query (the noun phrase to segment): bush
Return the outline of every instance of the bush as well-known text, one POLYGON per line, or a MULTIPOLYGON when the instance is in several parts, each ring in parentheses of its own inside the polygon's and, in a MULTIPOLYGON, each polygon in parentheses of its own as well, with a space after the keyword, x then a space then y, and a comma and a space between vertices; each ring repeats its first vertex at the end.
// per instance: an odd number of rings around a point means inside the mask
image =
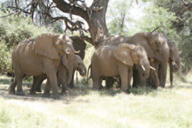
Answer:
MULTIPOLYGON (((13 15, 10 16, 5 18, 3 18, 3 22, 0 22, 0 48, 1 46, 0 53, 0 72, 1 74, 5 74, 7 72, 12 72, 11 59, 11 54, 15 46, 20 42, 26 39, 31 38, 43 33, 52 32, 52 29, 51 29, 44 27, 39 27, 33 24, 32 20, 29 18, 27 18, 22 15, 17 16, 13 15)), ((0 12, 0 17, 5 15, 7 14, 1 11, 0 12)))

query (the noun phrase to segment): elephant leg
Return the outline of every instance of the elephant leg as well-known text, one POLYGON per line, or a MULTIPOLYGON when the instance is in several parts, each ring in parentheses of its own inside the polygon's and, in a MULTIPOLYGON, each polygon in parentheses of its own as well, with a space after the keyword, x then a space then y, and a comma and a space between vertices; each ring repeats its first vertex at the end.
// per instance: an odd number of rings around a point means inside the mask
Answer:
POLYGON ((74 76, 75 70, 73 70, 72 77, 72 79, 69 85, 69 88, 74 88, 74 76))
POLYGON ((158 76, 158 64, 157 66, 153 63, 155 62, 150 62, 150 65, 156 69, 156 71, 152 70, 151 68, 150 73, 150 74, 147 84, 151 86, 156 89, 159 85, 160 84, 158 76))
POLYGON ((100 89, 101 81, 103 80, 100 80, 100 76, 92 76, 93 84, 93 89, 99 90, 100 89))
POLYGON ((132 84, 133 88, 137 88, 139 84, 139 75, 138 70, 137 70, 135 65, 134 64, 133 73, 133 86, 132 84))
POLYGON ((106 77, 106 85, 107 89, 113 88, 112 87, 115 81, 115 78, 113 77, 106 77))
POLYGON ((50 93, 51 88, 50 81, 48 78, 47 81, 45 85, 45 87, 43 97, 50 97, 51 96, 50 93))
POLYGON ((15 94, 23 96, 26 94, 23 92, 22 84, 22 80, 24 76, 24 74, 20 73, 19 75, 18 73, 16 78, 17 84, 17 93, 15 94))
POLYGON ((65 94, 67 89, 67 84, 65 79, 60 79, 57 81, 60 81, 62 85, 62 89, 61 94, 65 94))
POLYGON ((13 81, 10 85, 8 91, 9 89, 9 94, 15 94, 15 88, 17 84, 16 77, 15 78, 14 76, 13 81))
POLYGON ((131 85, 130 87, 131 83, 131 79, 133 75, 133 69, 134 68, 130 67, 128 69, 128 91, 127 89, 128 93, 130 93, 131 85))
POLYGON ((159 84, 159 80, 158 75, 156 71, 150 71, 150 84, 153 88, 157 89, 155 88, 158 88, 159 84))
POLYGON ((46 75, 41 75, 43 76, 34 76, 33 78, 33 82, 32 87, 30 91, 30 94, 36 94, 36 90, 37 92, 41 92, 41 85, 44 79, 46 79, 46 75))
POLYGON ((118 69, 121 80, 121 90, 125 92, 129 91, 128 90, 128 86, 131 86, 129 85, 128 84, 128 72, 127 68, 123 65, 119 65, 118 69))
POLYGON ((160 64, 159 70, 159 74, 157 75, 159 75, 160 85, 161 86, 164 88, 166 83, 167 69, 167 63, 165 64, 160 64))
POLYGON ((172 88, 173 86, 173 66, 171 62, 172 61, 169 61, 170 71, 170 82, 172 88))

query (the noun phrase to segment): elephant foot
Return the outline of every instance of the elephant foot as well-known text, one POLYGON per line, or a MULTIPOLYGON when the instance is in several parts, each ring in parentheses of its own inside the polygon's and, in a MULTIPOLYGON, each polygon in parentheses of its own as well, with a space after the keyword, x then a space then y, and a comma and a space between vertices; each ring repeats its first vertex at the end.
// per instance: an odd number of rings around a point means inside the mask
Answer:
POLYGON ((16 93, 16 95, 23 96, 25 96, 25 93, 22 91, 20 91, 16 93))
POLYGON ((35 95, 37 93, 34 91, 30 91, 30 92, 31 95, 35 95))
POLYGON ((42 92, 41 89, 36 89, 36 92, 42 92))
POLYGON ((69 88, 72 89, 74 88, 74 85, 69 85, 69 88))
POLYGON ((65 91, 61 91, 60 95, 62 95, 66 94, 66 89, 65 91))
POLYGON ((60 99, 60 98, 59 94, 53 94, 52 98, 55 99, 60 99))
POLYGON ((129 94, 131 93, 131 90, 129 89, 127 89, 126 93, 129 94))
POLYGON ((13 90, 9 90, 9 94, 15 94, 15 91, 13 90))
POLYGON ((49 93, 44 93, 42 97, 47 97, 47 98, 51 97, 51 94, 49 93))

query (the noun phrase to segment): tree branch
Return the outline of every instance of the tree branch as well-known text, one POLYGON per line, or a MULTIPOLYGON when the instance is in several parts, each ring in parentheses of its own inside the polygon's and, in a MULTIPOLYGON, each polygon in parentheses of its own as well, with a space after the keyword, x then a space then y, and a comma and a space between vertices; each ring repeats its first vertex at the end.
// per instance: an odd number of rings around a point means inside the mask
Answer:
POLYGON ((64 20, 66 27, 66 29, 64 31, 65 33, 68 28, 71 32, 78 30, 79 30, 80 34, 80 36, 84 36, 84 33, 82 32, 88 32, 88 31, 84 29, 82 25, 84 25, 84 23, 80 21, 77 21, 73 22, 66 17, 61 16, 59 17, 52 17, 50 14, 46 13, 47 16, 52 20, 53 20, 52 23, 57 21, 58 20, 64 20))
POLYGON ((62 0, 53 0, 53 1, 56 5, 58 8, 59 9, 63 12, 69 13, 80 16, 85 19, 88 19, 88 15, 87 15, 86 11, 79 7, 75 7, 75 6, 69 4, 62 0))

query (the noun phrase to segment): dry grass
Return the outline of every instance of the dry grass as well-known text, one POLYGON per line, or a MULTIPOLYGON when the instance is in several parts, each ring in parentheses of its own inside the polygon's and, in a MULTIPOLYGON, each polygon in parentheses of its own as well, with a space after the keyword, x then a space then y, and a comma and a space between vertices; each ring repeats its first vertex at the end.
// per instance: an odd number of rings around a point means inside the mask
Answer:
MULTIPOLYGON (((68 127, 70 128, 83 127, 81 128, 90 127, 100 128, 123 127, 137 128, 172 127, 178 127, 182 128, 187 127, 192 127, 192 90, 191 85, 183 85, 180 84, 175 87, 171 89, 169 88, 164 89, 160 88, 157 90, 148 90, 148 92, 146 88, 138 88, 144 91, 136 91, 133 93, 128 95, 118 90, 110 90, 94 91, 87 87, 83 87, 74 89, 69 92, 65 95, 61 97, 61 100, 55 100, 48 98, 42 98, 40 94, 33 96, 29 95, 21 97, 22 96, 8 95, 7 90, 8 85, 0 85, 0 127, 59 127, 64 128, 68 127)), ((28 87, 25 87, 26 93, 28 93, 28 87)))

